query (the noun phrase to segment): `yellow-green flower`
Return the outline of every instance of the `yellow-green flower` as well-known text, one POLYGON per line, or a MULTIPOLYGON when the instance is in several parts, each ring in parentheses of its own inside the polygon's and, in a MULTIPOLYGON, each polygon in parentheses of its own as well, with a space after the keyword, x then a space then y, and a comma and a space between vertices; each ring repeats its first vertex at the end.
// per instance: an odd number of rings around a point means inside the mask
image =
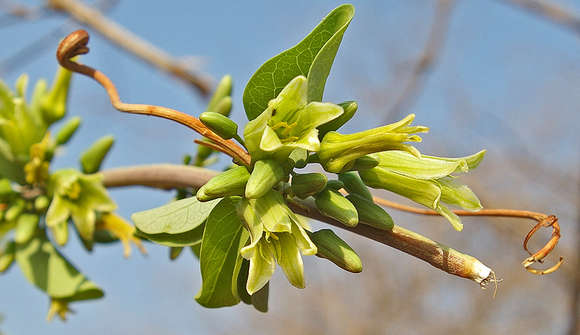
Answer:
POLYGON ((46 219, 46 223, 48 227, 55 227, 60 224, 65 223, 71 216, 81 236, 87 243, 92 241, 95 228, 96 216, 96 212, 110 212, 115 210, 117 206, 109 197, 102 183, 102 176, 97 174, 89 175, 85 175, 73 169, 59 170, 51 176, 51 187, 53 195, 53 199, 47 212, 46 219))
POLYGON ((308 80, 303 76, 298 76, 288 83, 275 99, 270 100, 267 109, 256 118, 248 123, 244 130, 245 143, 254 161, 265 157, 274 156, 284 159, 296 148, 301 148, 315 152, 319 150, 320 146, 317 127, 339 117, 343 112, 342 107, 331 103, 312 102, 308 103, 307 96, 308 80))
POLYGON ((251 295, 261 289, 270 279, 274 272, 276 263, 282 268, 289 282, 296 287, 305 288, 302 255, 313 255, 317 254, 317 248, 304 230, 308 228, 305 222, 288 208, 279 192, 272 190, 264 196, 258 199, 244 199, 240 206, 240 212, 247 229, 250 233, 250 244, 241 249, 241 255, 250 261, 250 266, 246 289, 251 295))
POLYGON ((387 151, 370 155, 379 161, 379 165, 375 168, 358 171, 365 184, 371 187, 384 189, 399 194, 436 211, 447 219, 456 230, 460 231, 463 227, 460 218, 449 209, 445 204, 458 206, 467 210, 476 211, 482 208, 480 201, 474 193, 465 185, 458 182, 452 174, 458 172, 466 172, 477 167, 483 158, 485 149, 473 155, 459 158, 445 158, 426 156, 417 157, 403 151, 387 151))

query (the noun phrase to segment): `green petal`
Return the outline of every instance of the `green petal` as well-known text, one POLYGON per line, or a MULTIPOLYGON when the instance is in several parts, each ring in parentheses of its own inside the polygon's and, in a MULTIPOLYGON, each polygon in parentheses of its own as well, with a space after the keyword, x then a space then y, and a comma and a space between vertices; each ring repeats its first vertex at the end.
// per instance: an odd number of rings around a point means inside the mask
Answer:
POLYGON ((64 200, 60 195, 55 195, 53 199, 47 212, 45 221, 48 227, 54 227, 60 223, 66 221, 70 215, 70 211, 69 207, 70 205, 67 200, 64 200))
POLYGON ((257 215, 264 226, 264 229, 270 232, 291 232, 291 227, 292 221, 290 216, 289 218, 287 207, 280 193, 276 191, 272 190, 262 197, 255 200, 250 200, 250 202, 254 207, 257 215))
POLYGON ((419 179, 433 179, 445 177, 456 171, 461 165, 461 161, 446 161, 423 157, 419 158, 407 152, 393 150, 369 155, 373 158, 378 159, 380 167, 386 168, 400 174, 419 179))
POLYGON ((292 234, 298 247, 303 255, 314 255, 318 252, 316 245, 313 243, 308 235, 301 225, 294 223, 292 226, 292 234))
POLYGON ((370 187, 384 189, 398 194, 408 198, 416 202, 432 209, 436 209, 441 196, 441 190, 438 184, 434 181, 428 180, 417 179, 398 174, 387 169, 378 167, 372 169, 359 171, 359 174, 363 181, 370 187))
POLYGON ((289 234, 280 234, 277 243, 280 247, 276 249, 277 255, 277 261, 283 270, 289 282, 294 286, 300 288, 305 288, 304 277, 304 272, 302 258, 298 247, 294 238, 289 234))
POLYGON ((262 135, 262 137, 260 141, 260 148, 261 150, 271 152, 280 149, 283 145, 275 131, 270 127, 266 126, 262 135))
POLYGON ((299 129, 304 130, 314 128, 333 120, 343 114, 343 109, 339 106, 331 103, 311 102, 305 108, 301 110, 298 121, 299 129))
POLYGON ((71 209, 72 215, 73 220, 78 230, 80 235, 84 240, 88 241, 92 241, 95 228, 96 215, 93 210, 87 208, 75 207, 71 209))
POLYGON ((473 191, 467 186, 463 184, 456 182, 453 178, 447 177, 436 180, 438 181, 442 191, 441 201, 445 203, 459 206, 467 210, 476 211, 480 210, 482 206, 479 200, 473 191))
POLYGON ((439 204, 435 210, 441 215, 447 219, 456 231, 462 231, 463 227, 463 225, 460 218, 448 208, 446 206, 439 204))
POLYGON ((84 175, 79 178, 79 182, 81 183, 81 192, 82 192, 80 201, 82 206, 90 207, 91 209, 106 212, 117 210, 117 205, 112 201, 102 183, 102 175, 98 174, 93 175, 84 175))
POLYGON ((307 133, 301 137, 298 141, 294 142, 288 144, 289 146, 297 148, 302 148, 311 151, 316 152, 320 150, 320 142, 318 138, 318 131, 315 127, 307 133))
POLYGON ((258 291, 269 281, 273 274, 275 269, 275 264, 273 249, 268 242, 262 240, 256 247, 256 252, 254 252, 250 260, 250 266, 248 276, 248 280, 246 284, 246 289, 250 295, 258 291))
MULTIPOLYGON (((481 162, 485 156, 486 150, 481 150, 481 151, 472 155, 456 158, 437 157, 429 156, 424 156, 424 157, 441 160, 448 161, 463 161, 467 164, 467 169, 471 170, 476 168, 481 162)), ((465 172, 467 171, 462 171, 465 172)))
POLYGON ((306 106, 307 102, 307 79, 303 76, 297 76, 286 85, 275 99, 271 100, 268 104, 268 108, 272 108, 276 110, 276 113, 272 117, 275 123, 282 121, 289 121, 288 123, 296 121, 296 112, 306 106))

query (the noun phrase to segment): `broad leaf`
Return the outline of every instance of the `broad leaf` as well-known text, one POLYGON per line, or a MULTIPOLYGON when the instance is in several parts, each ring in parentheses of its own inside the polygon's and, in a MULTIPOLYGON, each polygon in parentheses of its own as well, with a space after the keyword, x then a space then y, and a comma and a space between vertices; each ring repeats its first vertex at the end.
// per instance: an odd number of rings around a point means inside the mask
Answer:
POLYGON ((200 264, 202 280, 202 287, 196 298, 197 302, 206 307, 212 308, 236 305, 240 301, 237 287, 238 275, 241 267, 242 261, 239 251, 246 243, 249 236, 237 214, 234 201, 230 198, 224 198, 212 211, 207 221, 203 237, 200 255, 200 264))
POLYGON ((265 110, 269 101, 277 96, 286 85, 294 78, 300 75, 306 76, 309 80, 308 95, 308 101, 321 101, 325 83, 344 33, 354 15, 354 7, 350 5, 341 5, 328 14, 313 31, 294 47, 283 52, 264 63, 250 79, 244 91, 243 100, 244 106, 248 119, 252 120, 265 110))
POLYGON ((184 233, 174 234, 163 233, 157 234, 148 234, 143 232, 138 229, 136 231, 135 236, 146 239, 158 244, 170 247, 179 247, 192 246, 200 243, 202 239, 204 229, 204 225, 202 224, 193 229, 184 233))
POLYGON ((206 202, 199 202, 195 196, 189 198, 180 200, 152 209, 136 213, 134 213, 131 217, 138 229, 145 234, 178 234, 190 231, 202 224, 219 201, 219 199, 206 202))
POLYGON ((65 299, 69 301, 85 300, 101 298, 104 295, 102 290, 84 276, 57 251, 52 244, 46 237, 44 231, 39 231, 37 235, 28 243, 24 245, 21 244, 17 245, 16 254, 16 259, 20 268, 27 279, 33 284, 53 298, 65 299))

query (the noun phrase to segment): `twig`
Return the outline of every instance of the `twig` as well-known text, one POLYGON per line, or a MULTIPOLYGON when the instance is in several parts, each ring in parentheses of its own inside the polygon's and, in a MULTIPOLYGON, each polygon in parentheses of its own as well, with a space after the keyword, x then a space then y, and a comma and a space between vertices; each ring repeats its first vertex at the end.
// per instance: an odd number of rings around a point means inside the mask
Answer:
POLYGON ((455 0, 439 0, 437 6, 432 25, 430 34, 419 59, 412 70, 403 90, 396 100, 385 115, 387 120, 395 120, 401 118, 401 114, 410 107, 420 93, 424 85, 427 75, 433 67, 443 47, 448 30, 450 19, 455 2, 455 0))
POLYGON ((113 106, 120 111, 129 113, 155 116, 175 121, 188 127, 216 143, 216 149, 232 157, 236 162, 249 166, 252 161, 248 153, 234 142, 230 140, 225 140, 205 126, 200 120, 193 116, 169 108, 158 106, 138 104, 128 104, 121 101, 115 86, 109 78, 103 73, 88 66, 77 63, 70 59, 76 56, 89 53, 88 45, 89 37, 87 32, 83 30, 77 30, 69 35, 61 41, 57 50, 57 58, 61 66, 71 71, 85 75, 99 82, 105 89, 113 106))
MULTIPOLYGON (((453 210, 454 213, 460 216, 486 216, 501 217, 524 218, 531 219, 537 222, 537 223, 526 236, 523 243, 523 248, 531 255, 522 262, 525 269, 531 273, 540 275, 552 273, 558 269, 563 262, 562 256, 555 265, 548 269, 544 270, 540 270, 530 267, 537 262, 542 263, 543 259, 552 251, 559 241, 560 235, 560 229, 557 217, 553 215, 548 215, 541 213, 531 211, 507 209, 483 209, 476 212, 464 210, 453 210), (545 246, 533 254, 527 249, 527 244, 536 231, 543 227, 552 227, 553 231, 551 239, 547 242, 545 246)), ((439 216, 440 214, 432 210, 413 207, 405 205, 385 199, 377 197, 373 197, 374 203, 387 207, 416 214, 439 216)))
MULTIPOLYGON (((295 212, 326 223, 351 231, 356 234, 369 238, 402 251, 427 262, 437 268, 450 274, 473 280, 483 286, 491 282, 494 275, 493 271, 473 257, 462 253, 397 225, 390 231, 379 230, 366 225, 360 224, 353 228, 348 228, 342 224, 319 213, 315 207, 308 203, 301 203, 300 206, 292 206, 295 212)), ((196 167, 164 164, 158 165, 127 167, 102 171, 104 185, 109 188, 136 185, 158 187, 163 189, 184 187, 188 186, 198 188, 207 182, 212 177, 218 172, 196 167)))
POLYGON ((210 85, 203 75, 194 73, 180 62, 172 57, 167 53, 137 36, 118 24, 108 19, 104 16, 97 9, 88 6, 77 0, 47 0, 49 7, 56 10, 65 12, 77 21, 92 28, 120 47, 149 63, 191 85, 197 89, 202 96, 208 96, 211 90, 210 85))
POLYGON ((534 0, 502 0, 501 2, 523 9, 541 18, 558 25, 571 31, 580 37, 580 17, 557 5, 546 1, 534 0))

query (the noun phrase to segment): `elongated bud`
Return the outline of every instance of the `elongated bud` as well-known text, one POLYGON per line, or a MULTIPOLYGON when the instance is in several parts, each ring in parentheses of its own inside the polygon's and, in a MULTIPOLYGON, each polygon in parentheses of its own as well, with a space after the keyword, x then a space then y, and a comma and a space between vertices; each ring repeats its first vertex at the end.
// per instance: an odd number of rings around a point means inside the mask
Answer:
POLYGON ((338 104, 338 105, 342 107, 344 111, 340 116, 333 120, 318 127, 319 133, 319 139, 321 139, 330 131, 336 131, 352 118, 356 112, 358 108, 358 104, 354 101, 348 101, 338 104))
POLYGON ((205 166, 205 162, 210 155, 215 151, 210 148, 202 145, 198 145, 197 151, 194 163, 195 166, 205 166))
POLYGON ((267 159, 263 160, 260 160, 255 163, 253 170, 246 186, 245 193, 246 198, 251 199, 256 199, 261 197, 271 190, 272 188, 286 177, 283 167, 277 162, 271 159, 267 159))
POLYGON ((246 168, 242 166, 237 166, 218 175, 212 178, 203 186, 197 192, 196 196, 199 201, 207 201, 228 196, 243 195, 250 175, 246 168))
POLYGON ((356 194, 372 202, 373 200, 372 194, 370 192, 367 187, 356 172, 346 172, 338 175, 339 180, 343 182, 345 188, 349 194, 356 194))
POLYGON ((300 168, 298 169, 304 168, 307 164, 308 156, 308 152, 306 149, 300 148, 295 148, 290 154, 288 160, 291 168, 300 168))
POLYGON ((39 212, 41 212, 45 211, 48 207, 50 203, 50 201, 48 197, 44 196, 40 196, 36 198, 34 202, 34 209, 39 212))
POLYGON ((170 260, 174 260, 177 259, 182 252, 183 251, 183 247, 170 247, 169 252, 169 256, 170 260))
POLYGON ((60 66, 54 79, 51 89, 41 102, 41 108, 43 115, 43 117, 47 124, 51 124, 63 118, 66 113, 66 107, 72 72, 61 67, 60 66))
POLYGON ((6 244, 4 250, 0 250, 0 273, 3 273, 9 269, 13 263, 15 258, 16 243, 13 241, 11 241, 6 244))
POLYGON ((373 168, 379 165, 379 161, 367 155, 362 157, 361 157, 354 160, 354 163, 351 169, 354 170, 364 170, 373 168))
POLYGON ((349 194, 346 198, 354 205, 358 212, 359 216, 360 223, 365 224, 378 229, 383 230, 391 230, 394 225, 393 221, 390 215, 381 207, 377 205, 373 202, 357 194, 349 194))
POLYGON ((416 126, 409 126, 414 118, 414 113, 410 115, 398 122, 384 126, 352 134, 344 135, 334 131, 329 132, 323 137, 318 155, 321 163, 325 170, 329 172, 338 173, 350 170, 354 165, 355 160, 368 154, 390 150, 402 150, 407 151, 416 156, 420 157, 418 150, 404 142, 420 142, 421 138, 413 133, 428 132, 428 127, 416 126))
MULTIPOLYGON (((57 245, 62 246, 66 245, 68 241, 69 234, 68 227, 68 223, 66 220, 58 223, 50 228, 51 231, 54 239, 57 245)), ((96 237, 100 234, 95 234, 96 237)))
POLYGON ((298 197, 303 199, 313 195, 323 190, 326 186, 327 181, 327 177, 323 174, 319 173, 309 173, 305 174, 297 174, 292 177, 291 186, 292 192, 298 197))
POLYGON ((230 139, 237 135, 237 131, 238 127, 236 123, 227 117, 221 114, 214 112, 204 112, 199 116, 201 122, 222 138, 226 139, 230 139))
POLYGON ((225 96, 227 97, 223 97, 215 107, 212 112, 218 113, 227 117, 231 114, 232 104, 232 98, 229 96, 225 96))
POLYGON ((16 220, 20 215, 24 209, 25 207, 25 203, 22 199, 18 199, 15 203, 6 210, 5 214, 4 219, 9 222, 16 220))
POLYGON ((59 145, 63 145, 67 143, 72 137, 75 133, 79 127, 81 123, 81 121, 80 117, 74 117, 67 121, 67 122, 59 131, 56 136, 56 144, 59 145))
POLYGON ((20 244, 25 244, 29 242, 35 234, 37 226, 39 221, 39 217, 34 214, 24 213, 18 217, 17 223, 14 236, 14 241, 20 244))
POLYGON ((216 87, 216 89, 209 102, 207 107, 206 112, 216 112, 215 108, 220 102, 224 97, 228 97, 231 95, 232 87, 232 77, 229 75, 225 75, 220 81, 216 87))
POLYGON ((323 215, 330 217, 350 227, 354 227, 358 224, 359 220, 357 211, 353 204, 339 193, 331 190, 327 188, 315 196, 315 202, 317 207, 323 215))
POLYGON ((339 237, 330 229, 324 229, 313 233, 309 234, 312 241, 316 246, 318 250, 316 256, 327 259, 348 272, 358 273, 362 271, 362 263, 359 257, 353 249, 343 240, 339 237))
POLYGON ((101 138, 92 144, 93 145, 82 154, 80 160, 83 172, 87 174, 95 173, 99 170, 104 159, 108 153, 114 143, 114 137, 109 135, 101 138))

